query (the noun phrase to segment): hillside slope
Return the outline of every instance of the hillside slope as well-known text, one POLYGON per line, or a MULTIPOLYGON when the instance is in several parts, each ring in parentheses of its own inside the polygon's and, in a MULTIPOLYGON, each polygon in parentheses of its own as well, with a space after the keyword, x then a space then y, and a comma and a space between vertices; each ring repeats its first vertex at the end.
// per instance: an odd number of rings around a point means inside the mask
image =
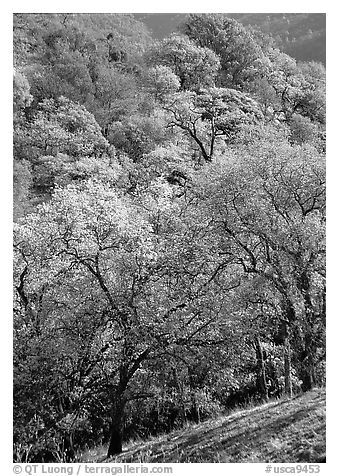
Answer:
MULTIPOLYGON (((238 463, 245 462, 323 462, 325 457, 325 389, 311 391, 288 400, 273 401, 257 407, 235 412, 229 415, 205 422, 155 438, 147 442, 128 445, 122 454, 107 461, 114 462, 177 462, 181 463, 192 462, 238 463)), ((86 455, 83 460, 101 462, 105 459, 105 447, 86 455)))
MULTIPOLYGON (((326 63, 326 15, 323 13, 262 13, 227 13, 226 15, 237 20, 245 26, 250 25, 256 27, 263 32, 272 36, 276 41, 279 48, 291 56, 300 61, 314 61, 326 63)), ((137 20, 144 22, 147 27, 153 34, 154 38, 161 39, 178 30, 180 26, 187 18, 189 14, 161 13, 142 13, 133 15, 137 20)))
POLYGON ((230 14, 229 16, 234 18, 243 24, 257 27, 263 32, 272 36, 280 49, 299 61, 314 61, 326 63, 326 15, 323 13, 287 13, 265 14, 254 13, 250 14, 230 14))

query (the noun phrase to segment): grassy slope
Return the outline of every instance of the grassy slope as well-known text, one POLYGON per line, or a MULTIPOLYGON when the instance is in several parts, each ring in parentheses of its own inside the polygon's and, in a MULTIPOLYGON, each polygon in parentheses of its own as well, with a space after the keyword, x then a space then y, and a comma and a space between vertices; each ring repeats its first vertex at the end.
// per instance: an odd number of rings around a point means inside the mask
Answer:
POLYGON ((182 429, 142 443, 135 443, 128 445, 122 454, 115 458, 105 461, 105 455, 106 448, 101 448, 83 455, 83 460, 99 462, 106 461, 115 462, 171 462, 175 463, 196 462, 236 463, 247 462, 322 462, 325 456, 325 389, 312 391, 289 400, 274 401, 257 407, 235 412, 226 416, 182 429))

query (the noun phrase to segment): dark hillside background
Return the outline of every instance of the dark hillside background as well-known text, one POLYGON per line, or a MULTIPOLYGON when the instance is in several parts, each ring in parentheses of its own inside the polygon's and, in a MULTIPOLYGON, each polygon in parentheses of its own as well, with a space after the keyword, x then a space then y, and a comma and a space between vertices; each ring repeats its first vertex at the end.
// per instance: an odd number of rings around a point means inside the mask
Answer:
MULTIPOLYGON (((300 61, 314 61, 326 63, 326 15, 323 13, 281 13, 277 14, 257 13, 240 13, 227 15, 247 26, 249 25, 262 31, 263 33, 271 35, 280 49, 300 61)), ((178 29, 180 25, 186 18, 188 14, 158 13, 141 13, 139 14, 134 14, 135 18, 145 23, 155 38, 162 39, 178 29)))

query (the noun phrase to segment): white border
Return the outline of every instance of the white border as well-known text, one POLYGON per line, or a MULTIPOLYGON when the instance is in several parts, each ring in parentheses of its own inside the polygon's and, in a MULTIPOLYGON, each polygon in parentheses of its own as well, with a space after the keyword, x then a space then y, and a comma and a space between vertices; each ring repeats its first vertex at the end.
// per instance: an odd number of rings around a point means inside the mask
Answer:
MULTIPOLYGON (((1 261, 2 267, 0 288, 1 292, 1 343, 0 347, 1 357, 1 414, 0 462, 11 464, 8 473, 5 469, 4 474, 12 474, 12 447, 11 443, 12 425, 12 369, 11 365, 12 347, 12 328, 11 324, 12 312, 12 283, 11 279, 12 259, 11 247, 12 239, 12 108, 12 16, 13 12, 61 12, 168 13, 206 12, 252 13, 327 13, 327 99, 328 111, 327 196, 329 224, 327 230, 328 254, 328 325, 327 336, 328 358, 327 372, 328 376, 327 391, 328 412, 327 465, 321 469, 321 474, 335 474, 334 467, 337 452, 335 418, 338 414, 337 406, 338 387, 337 383, 339 362, 337 349, 339 332, 336 300, 338 293, 339 269, 337 243, 339 235, 337 224, 339 216, 338 209, 338 164, 339 158, 337 140, 336 141, 339 108, 338 101, 338 29, 339 13, 335 0, 315 1, 287 0, 283 2, 253 1, 230 2, 212 1, 204 2, 171 0, 167 5, 152 1, 137 2, 128 0, 119 3, 97 0, 94 4, 77 1, 62 1, 55 4, 39 1, 16 1, 1 5, 0 27, 1 67, 1 162, 0 186, 1 200, 1 261)), ((243 474, 258 473, 248 464, 243 466, 243 474)), ((228 465, 231 474, 240 474, 232 465, 228 465)), ((215 464, 208 467, 204 464, 203 469, 212 469, 219 473, 215 464)), ((185 465, 185 473, 194 469, 191 465, 185 465)), ((176 467, 174 474, 179 472, 176 467)))

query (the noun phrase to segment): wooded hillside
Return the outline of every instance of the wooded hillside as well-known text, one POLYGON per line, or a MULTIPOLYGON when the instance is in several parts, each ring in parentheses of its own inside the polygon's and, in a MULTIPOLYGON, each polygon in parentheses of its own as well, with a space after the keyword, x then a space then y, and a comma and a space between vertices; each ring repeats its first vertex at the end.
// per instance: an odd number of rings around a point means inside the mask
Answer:
POLYGON ((109 457, 120 453, 125 439, 158 435, 177 429, 188 422, 200 423, 240 405, 301 393, 325 384, 325 68, 320 62, 300 62, 279 50, 275 43, 222 14, 188 14, 180 32, 155 41, 144 24, 128 14, 14 14, 14 295, 14 460, 18 462, 73 462, 80 451, 106 443, 109 457))

